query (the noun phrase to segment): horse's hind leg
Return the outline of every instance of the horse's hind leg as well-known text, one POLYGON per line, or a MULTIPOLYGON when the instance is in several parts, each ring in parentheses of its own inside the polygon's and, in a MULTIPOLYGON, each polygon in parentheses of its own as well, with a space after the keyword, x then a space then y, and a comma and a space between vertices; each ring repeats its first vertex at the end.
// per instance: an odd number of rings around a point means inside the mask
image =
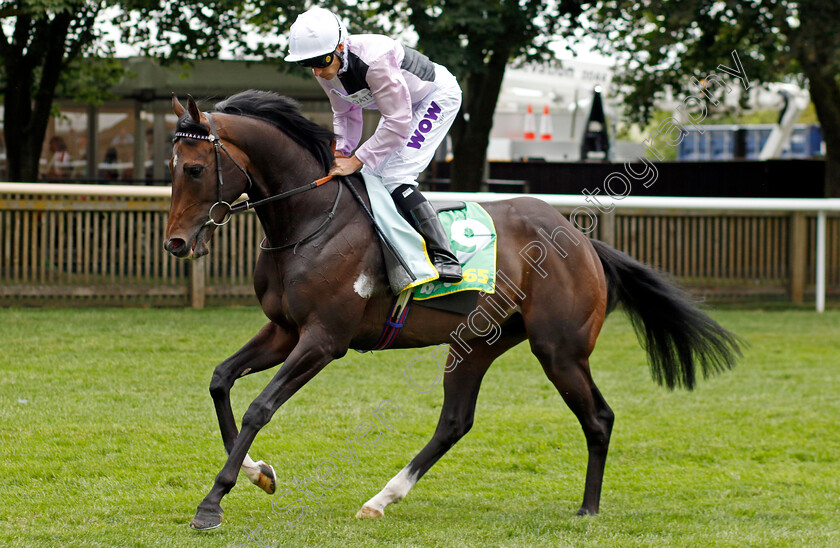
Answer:
MULTIPOLYGON (((225 448, 228 453, 232 450, 238 431, 230 401, 230 391, 237 378, 268 369, 284 361, 297 342, 297 338, 270 321, 247 343, 238 351, 215 368, 210 386, 210 392, 213 399, 225 448)), ((262 461, 254 462, 247 454, 241 468, 251 482, 258 486, 269 494, 274 494, 276 486, 276 474, 273 468, 262 461)))
MULTIPOLYGON (((523 339, 523 337, 516 335, 501 338, 491 345, 483 339, 475 339, 467 342, 473 350, 468 354, 461 354, 465 359, 444 375, 444 400, 438 424, 432 438, 414 459, 386 484, 383 490, 366 502, 356 515, 357 518, 374 518, 383 516, 385 507, 389 504, 401 501, 414 485, 455 443, 469 431, 472 425, 477 398, 483 376, 494 359, 523 339)), ((449 361, 447 367, 453 367, 449 361)))
POLYGON ((614 417, 613 413, 594 383, 590 374, 588 356, 590 351, 585 344, 576 344, 572 341, 557 342, 555 338, 545 342, 550 335, 531 335, 532 350, 541 363, 546 374, 580 422, 587 442, 588 460, 583 503, 577 515, 598 514, 599 504, 604 471, 614 417))

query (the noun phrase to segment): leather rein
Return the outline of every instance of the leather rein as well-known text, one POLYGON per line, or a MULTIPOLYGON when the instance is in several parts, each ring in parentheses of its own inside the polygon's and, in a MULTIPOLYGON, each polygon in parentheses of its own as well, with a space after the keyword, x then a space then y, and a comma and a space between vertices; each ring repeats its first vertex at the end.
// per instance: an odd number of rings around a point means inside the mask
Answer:
MULTIPOLYGON (((213 144, 216 161, 216 173, 218 193, 218 200, 208 209, 208 220, 204 225, 222 226, 230 222, 233 214, 245 211, 273 202, 282 200, 318 187, 333 179, 332 174, 297 188, 253 202, 247 199, 231 204, 223 200, 223 178, 221 158, 222 150, 245 176, 248 182, 245 193, 253 187, 253 181, 247 170, 233 157, 219 137, 211 114, 204 112, 210 127, 210 133, 206 135, 181 132, 176 132, 174 142, 181 138, 193 139, 207 141, 213 144), (228 209, 220 222, 214 221, 213 212, 218 205, 228 209)), ((335 216, 342 192, 342 185, 339 185, 337 194, 331 210, 323 222, 309 235, 294 243, 281 246, 267 246, 267 236, 260 242, 260 249, 264 251, 277 251, 297 247, 318 235, 328 226, 335 216)))

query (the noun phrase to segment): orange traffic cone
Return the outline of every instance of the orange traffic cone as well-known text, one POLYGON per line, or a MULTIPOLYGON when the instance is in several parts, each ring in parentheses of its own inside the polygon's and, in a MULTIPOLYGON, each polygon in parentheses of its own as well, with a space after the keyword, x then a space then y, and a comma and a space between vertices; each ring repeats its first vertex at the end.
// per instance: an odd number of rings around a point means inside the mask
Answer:
POLYGON ((541 140, 552 140, 553 126, 548 105, 545 105, 543 113, 541 117, 540 124, 540 136, 541 140))
POLYGON ((533 112, 532 105, 529 104, 525 115, 524 126, 524 140, 534 140, 536 127, 535 117, 533 112))

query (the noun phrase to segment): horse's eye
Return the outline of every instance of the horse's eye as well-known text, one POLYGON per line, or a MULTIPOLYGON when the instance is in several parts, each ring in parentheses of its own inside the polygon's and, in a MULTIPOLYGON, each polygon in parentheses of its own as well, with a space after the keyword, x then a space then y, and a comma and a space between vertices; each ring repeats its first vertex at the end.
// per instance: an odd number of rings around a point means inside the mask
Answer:
POLYGON ((187 175, 191 177, 196 179, 200 178, 204 170, 204 167, 199 165, 189 166, 185 167, 185 171, 187 175))

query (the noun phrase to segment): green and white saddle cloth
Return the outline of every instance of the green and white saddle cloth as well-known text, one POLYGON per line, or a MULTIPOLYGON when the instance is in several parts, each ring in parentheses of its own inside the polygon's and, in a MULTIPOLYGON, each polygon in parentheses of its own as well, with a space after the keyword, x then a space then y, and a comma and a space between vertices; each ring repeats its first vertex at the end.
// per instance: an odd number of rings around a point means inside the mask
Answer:
POLYGON ((463 280, 455 284, 445 283, 435 280, 426 282, 413 289, 415 300, 426 300, 462 291, 483 291, 489 294, 494 293, 496 269, 496 231, 491 217, 478 203, 466 202, 464 208, 440 211, 438 215, 445 231, 449 236, 452 249, 462 266, 463 280))

